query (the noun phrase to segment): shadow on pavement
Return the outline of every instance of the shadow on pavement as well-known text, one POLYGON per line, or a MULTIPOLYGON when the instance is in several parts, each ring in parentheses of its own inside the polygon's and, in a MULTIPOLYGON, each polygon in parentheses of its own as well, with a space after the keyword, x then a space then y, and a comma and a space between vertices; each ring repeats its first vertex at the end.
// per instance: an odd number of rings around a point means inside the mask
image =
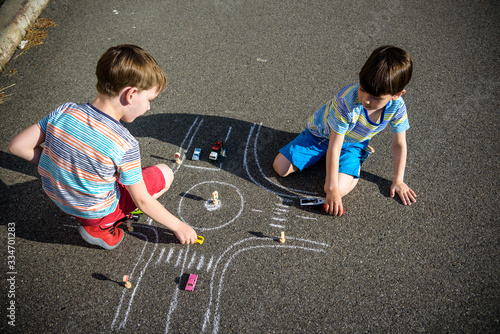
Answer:
MULTIPOLYGON (((323 189, 325 170, 325 163, 324 159, 304 172, 293 174, 286 178, 277 178, 271 165, 279 149, 298 134, 269 128, 262 125, 224 117, 184 114, 156 114, 143 116, 132 123, 125 125, 135 137, 149 137, 185 149, 186 161, 190 162, 194 148, 202 148, 202 160, 207 161, 211 146, 218 140, 228 138, 224 146, 227 150, 227 157, 222 160, 222 170, 238 176, 246 181, 256 183, 284 197, 297 198, 301 191, 316 193, 318 197, 324 196, 323 189)), ((5 225, 10 222, 16 222, 16 236, 29 240, 46 243, 68 244, 91 248, 95 247, 83 241, 76 230, 78 222, 62 212, 49 200, 42 188, 36 166, 24 160, 5 152, 0 152, 0 167, 38 178, 9 186, 2 182, 0 184, 1 199, 0 206, 3 218, 0 225, 5 225)), ((382 195, 388 197, 391 181, 362 170, 361 178, 377 184, 382 195)), ((165 229, 157 228, 159 233, 159 243, 175 242, 175 236, 165 229)), ((151 157, 173 163, 173 151, 151 157)), ((150 242, 156 239, 147 229, 141 229, 141 233, 148 233, 147 237, 150 242)))

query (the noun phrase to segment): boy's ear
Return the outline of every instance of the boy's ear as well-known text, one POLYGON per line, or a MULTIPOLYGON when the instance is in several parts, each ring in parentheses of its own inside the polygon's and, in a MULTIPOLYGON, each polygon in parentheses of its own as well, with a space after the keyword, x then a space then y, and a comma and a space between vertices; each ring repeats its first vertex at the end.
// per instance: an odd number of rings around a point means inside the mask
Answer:
POLYGON ((138 91, 139 90, 135 87, 127 87, 125 88, 124 88, 121 95, 122 95, 122 100, 124 103, 124 104, 128 105, 132 104, 132 100, 134 99, 135 95, 138 91))
POLYGON ((392 100, 396 100, 402 96, 402 95, 406 93, 406 90, 402 90, 401 92, 396 94, 392 96, 392 100))

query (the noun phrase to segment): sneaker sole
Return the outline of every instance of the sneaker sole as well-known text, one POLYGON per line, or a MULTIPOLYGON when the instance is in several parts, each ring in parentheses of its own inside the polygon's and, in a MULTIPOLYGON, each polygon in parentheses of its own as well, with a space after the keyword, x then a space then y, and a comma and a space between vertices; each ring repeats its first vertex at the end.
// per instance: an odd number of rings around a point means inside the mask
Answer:
POLYGON ((108 245, 104 240, 92 236, 85 230, 83 226, 78 226, 78 230, 81 236, 84 240, 90 244, 99 246, 107 250, 111 250, 115 248, 120 244, 123 239, 124 235, 122 238, 116 245, 112 246, 108 245))

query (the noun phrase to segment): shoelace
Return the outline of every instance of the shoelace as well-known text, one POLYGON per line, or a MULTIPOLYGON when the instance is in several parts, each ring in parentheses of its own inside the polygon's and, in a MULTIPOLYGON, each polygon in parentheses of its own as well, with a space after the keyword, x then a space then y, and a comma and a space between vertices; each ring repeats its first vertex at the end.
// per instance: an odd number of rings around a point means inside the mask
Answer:
POLYGON ((114 237, 116 234, 115 228, 120 224, 128 219, 130 219, 131 214, 129 214, 129 215, 119 220, 114 223, 113 224, 113 225, 108 228, 102 229, 104 230, 108 230, 110 234, 112 234, 114 237))

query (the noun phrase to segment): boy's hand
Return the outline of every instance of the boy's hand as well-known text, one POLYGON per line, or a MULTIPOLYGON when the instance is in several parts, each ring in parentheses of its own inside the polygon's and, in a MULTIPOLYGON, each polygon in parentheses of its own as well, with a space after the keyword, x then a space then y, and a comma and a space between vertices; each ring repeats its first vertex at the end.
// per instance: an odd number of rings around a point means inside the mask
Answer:
POLYGON ((128 185, 126 186, 135 204, 147 215, 152 219, 163 225, 174 232, 181 244, 194 244, 197 238, 195 230, 165 209, 161 203, 160 203, 148 193, 144 180, 142 180, 134 184, 128 185))
POLYGON ((394 198, 396 192, 399 196, 404 205, 411 205, 411 204, 416 202, 416 197, 417 197, 416 193, 403 182, 392 183, 390 190, 390 196, 394 198))
POLYGON ((342 200, 339 192, 337 191, 328 191, 326 194, 325 211, 331 215, 337 215, 341 216, 343 213, 343 209, 342 200))
POLYGON ((173 231, 176 236, 179 240, 181 244, 194 244, 197 239, 197 235, 194 229, 188 225, 182 222, 180 222, 180 224, 173 231))

